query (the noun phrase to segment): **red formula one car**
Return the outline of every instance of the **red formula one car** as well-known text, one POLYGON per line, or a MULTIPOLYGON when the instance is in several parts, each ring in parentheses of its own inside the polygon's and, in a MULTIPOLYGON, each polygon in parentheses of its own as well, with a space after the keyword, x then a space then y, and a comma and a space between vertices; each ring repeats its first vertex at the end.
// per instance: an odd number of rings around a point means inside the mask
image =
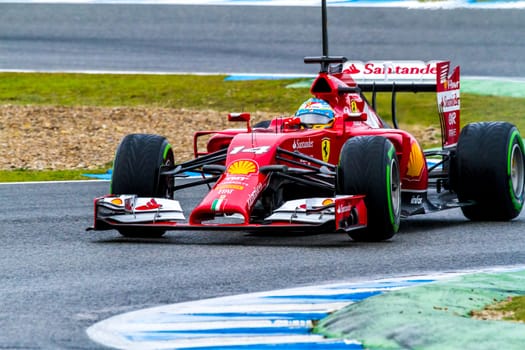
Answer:
POLYGON ((279 117, 260 125, 251 126, 249 113, 229 114, 229 121, 246 123, 245 128, 197 132, 194 137, 194 159, 177 164, 169 143, 163 136, 132 133, 123 139, 116 152, 110 194, 95 199, 94 230, 116 229, 124 236, 159 237, 169 230, 210 230, 347 232, 353 240, 379 241, 391 238, 398 231, 401 217, 460 207, 466 217, 472 220, 511 220, 520 214, 524 200, 524 144, 516 127, 506 122, 485 122, 469 124, 460 131, 460 90, 459 67, 451 70, 449 62, 347 62, 344 57, 307 57, 304 62, 321 64, 321 70, 311 86, 312 99, 303 104, 296 114, 287 118, 279 117), (395 102, 396 92, 433 92, 437 94, 438 114, 441 122, 442 148, 424 152, 413 135, 396 127, 395 102), (177 197, 178 189, 209 184, 209 191, 194 208, 183 208, 177 197), (388 126, 375 112, 376 92, 392 92, 393 128, 388 126), (201 152, 197 145, 204 136, 208 139, 206 150, 201 152), (200 177, 179 181, 189 172, 198 173, 200 177), (371 104, 364 96, 371 93, 371 104))
MULTIPOLYGON (((307 231, 346 232, 355 240, 378 241, 391 238, 397 231, 402 217, 459 207, 468 218, 474 220, 510 220, 520 214, 524 199, 524 146, 517 128, 507 122, 486 122, 469 124, 460 131, 460 93, 459 66, 449 75, 450 62, 347 62, 341 57, 305 57, 306 63, 320 63, 323 68, 311 86, 312 99, 303 104, 296 115, 286 118, 276 118, 261 126, 251 126, 249 113, 229 114, 229 121, 246 123, 246 128, 196 132, 194 139, 195 159, 177 165, 169 143, 164 137, 156 135, 130 134, 123 139, 116 152, 110 194, 96 199, 94 230, 116 229, 124 236, 158 236, 171 229, 307 231), (382 91, 436 92, 442 131, 442 149, 423 152, 415 137, 405 131, 390 127, 376 114, 374 106, 375 94, 382 91), (177 197, 177 190, 203 184, 213 184, 201 202, 186 216, 177 197), (199 151, 197 145, 200 137, 209 136, 206 152, 199 151), (191 171, 202 175, 178 185, 179 179, 191 171), (367 90, 372 93, 372 103, 368 102, 364 94, 367 90)), ((393 105, 393 125, 397 124, 393 105)))

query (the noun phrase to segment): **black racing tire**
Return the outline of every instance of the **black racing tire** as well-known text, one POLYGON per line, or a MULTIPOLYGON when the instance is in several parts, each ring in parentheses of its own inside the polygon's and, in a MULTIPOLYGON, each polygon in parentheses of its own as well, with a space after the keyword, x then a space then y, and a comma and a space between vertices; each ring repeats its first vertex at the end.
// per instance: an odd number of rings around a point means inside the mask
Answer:
MULTIPOLYGON (((117 149, 114 161, 110 192, 112 194, 134 194, 140 197, 150 197, 173 198, 173 183, 171 178, 161 178, 159 175, 160 166, 165 165, 174 164, 174 157, 172 149, 167 139, 159 135, 141 134, 129 134, 122 140, 117 149)), ((119 229, 119 231, 123 236, 130 237, 160 237, 166 232, 163 230, 153 229, 147 229, 131 227, 119 229)))
POLYGON ((518 216, 522 210, 524 199, 525 158, 523 141, 519 132, 515 126, 506 122, 480 122, 466 125, 462 130, 457 145, 455 171, 452 181, 456 193, 460 202, 473 202, 473 205, 461 207, 464 216, 473 221, 508 221, 518 216))
POLYGON ((400 222, 401 190, 399 164, 395 148, 389 140, 380 136, 357 136, 346 141, 341 150, 337 173, 337 194, 364 194, 367 211, 367 228, 349 231, 349 236, 356 241, 382 241, 392 238, 399 228, 400 222))

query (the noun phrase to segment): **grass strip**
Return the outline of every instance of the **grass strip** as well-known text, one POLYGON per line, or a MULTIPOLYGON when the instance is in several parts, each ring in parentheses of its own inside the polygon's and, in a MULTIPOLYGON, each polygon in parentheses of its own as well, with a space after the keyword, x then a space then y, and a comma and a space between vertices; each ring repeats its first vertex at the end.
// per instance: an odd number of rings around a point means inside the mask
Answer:
MULTIPOLYGON (((231 81, 225 81, 225 75, 193 75, 113 74, 37 73, 16 73, 6 72, 0 74, 0 104, 28 105, 75 106, 134 106, 178 108, 197 110, 214 110, 222 112, 257 111, 264 111, 282 114, 293 114, 300 104, 310 96, 309 87, 288 89, 289 84, 300 82, 300 79, 231 81)), ((461 119, 463 124, 476 121, 503 120, 513 123, 521 130, 525 130, 525 121, 522 117, 525 111, 525 99, 512 97, 484 96, 463 93, 461 97, 461 119)), ((398 93, 397 98, 397 116, 400 126, 440 127, 436 105, 436 95, 431 93, 398 93)), ((83 178, 80 171, 40 171, 9 170, 0 172, 0 181, 24 181, 68 179, 83 178)), ((377 111, 387 121, 391 121, 391 94, 383 93, 377 97, 377 111)), ((107 169, 100 169, 101 173, 107 169)))
POLYGON ((525 323, 525 296, 515 296, 509 297, 503 301, 494 303, 486 306, 481 310, 474 310, 471 312, 471 316, 477 319, 486 320, 502 320, 518 322, 525 323))
MULTIPOLYGON (((88 171, 84 170, 42 170, 13 169, 15 170, 0 170, 0 183, 22 182, 55 181, 87 180, 91 179, 83 175, 88 171)), ((105 169, 89 170, 90 174, 103 174, 107 172, 107 168, 103 168, 105 169)))

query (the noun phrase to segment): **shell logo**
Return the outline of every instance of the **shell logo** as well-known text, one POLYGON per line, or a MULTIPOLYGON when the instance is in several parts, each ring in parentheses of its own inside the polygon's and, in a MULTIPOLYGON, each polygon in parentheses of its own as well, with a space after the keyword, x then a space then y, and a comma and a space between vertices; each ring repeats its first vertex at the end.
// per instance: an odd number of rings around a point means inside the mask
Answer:
POLYGON ((111 200, 111 203, 115 205, 119 206, 123 205, 123 202, 121 198, 115 198, 111 200))
POLYGON ((322 201, 322 205, 325 206, 331 205, 334 204, 334 200, 332 199, 325 199, 322 201))
POLYGON ((237 160, 229 165, 227 172, 228 174, 237 175, 247 175, 252 173, 256 173, 258 171, 258 167, 257 165, 254 161, 248 160, 237 160))
POLYGON ((419 177, 423 171, 425 160, 419 145, 415 142, 412 143, 411 151, 408 164, 407 175, 411 177, 419 177))

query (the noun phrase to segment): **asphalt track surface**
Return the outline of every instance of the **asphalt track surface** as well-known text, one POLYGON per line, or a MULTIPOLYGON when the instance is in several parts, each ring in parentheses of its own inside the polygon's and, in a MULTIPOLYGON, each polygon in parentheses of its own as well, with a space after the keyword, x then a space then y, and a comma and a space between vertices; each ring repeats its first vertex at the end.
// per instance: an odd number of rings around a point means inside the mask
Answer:
MULTIPOLYGON (((0 3, 0 70, 65 70, 195 72, 286 73, 317 73, 318 66, 306 66, 301 62, 304 56, 321 54, 320 9, 313 7, 128 5, 56 4, 18 4, 0 3)), ((483 76, 525 77, 525 66, 521 61, 525 54, 525 44, 521 35, 525 30, 525 9, 470 9, 436 10, 389 8, 328 8, 330 53, 336 55, 344 55, 353 60, 381 60, 414 59, 419 60, 448 59, 461 66, 463 75, 483 76)))
MULTIPOLYGON (((171 232, 159 240, 125 239, 115 231, 85 232, 85 228, 91 224, 92 198, 108 191, 108 182, 22 184, 0 185, 2 234, 3 240, 0 250, 1 301, 0 322, 0 348, 37 349, 96 349, 101 348, 88 338, 85 331, 92 324, 118 314, 154 306, 231 295, 310 285, 442 271, 525 264, 525 246, 521 237, 525 228, 525 213, 514 221, 503 223, 473 223, 465 220, 459 211, 453 210, 425 216, 414 217, 402 223, 401 230, 391 241, 380 243, 354 243, 344 234, 312 235, 288 235, 278 231, 273 235, 256 235, 237 232, 171 232)), ((198 192, 186 191, 179 194, 184 206, 195 204, 198 192)))
MULTIPOLYGON (((99 349, 85 334, 86 327, 114 315, 147 307, 213 297, 340 281, 369 279, 429 272, 525 264, 525 242, 520 238, 525 228, 525 214, 509 223, 473 223, 466 221, 458 210, 412 218, 402 223, 401 232, 391 241, 377 244, 355 243, 344 235, 292 236, 280 233, 262 236, 227 232, 218 233, 174 232, 159 240, 132 240, 121 237, 115 232, 85 232, 84 228, 91 224, 92 198, 108 191, 108 182, 0 185, 2 236, 0 251, 0 348, 35 349, 99 349)), ((318 12, 310 8, 245 8, 184 6, 116 6, 0 4, 0 69, 59 70, 115 70, 261 72, 310 73, 302 63, 302 56, 319 54, 318 12), (300 18, 302 24, 296 24, 290 18, 300 18)), ((438 11, 353 8, 330 10, 330 25, 341 28, 341 32, 330 30, 331 52, 344 54, 355 59, 419 59, 450 58, 469 75, 525 76, 520 60, 524 52, 521 37, 525 13, 520 10, 470 10, 438 11)), ((184 203, 196 203, 195 193, 184 192, 184 203)))

